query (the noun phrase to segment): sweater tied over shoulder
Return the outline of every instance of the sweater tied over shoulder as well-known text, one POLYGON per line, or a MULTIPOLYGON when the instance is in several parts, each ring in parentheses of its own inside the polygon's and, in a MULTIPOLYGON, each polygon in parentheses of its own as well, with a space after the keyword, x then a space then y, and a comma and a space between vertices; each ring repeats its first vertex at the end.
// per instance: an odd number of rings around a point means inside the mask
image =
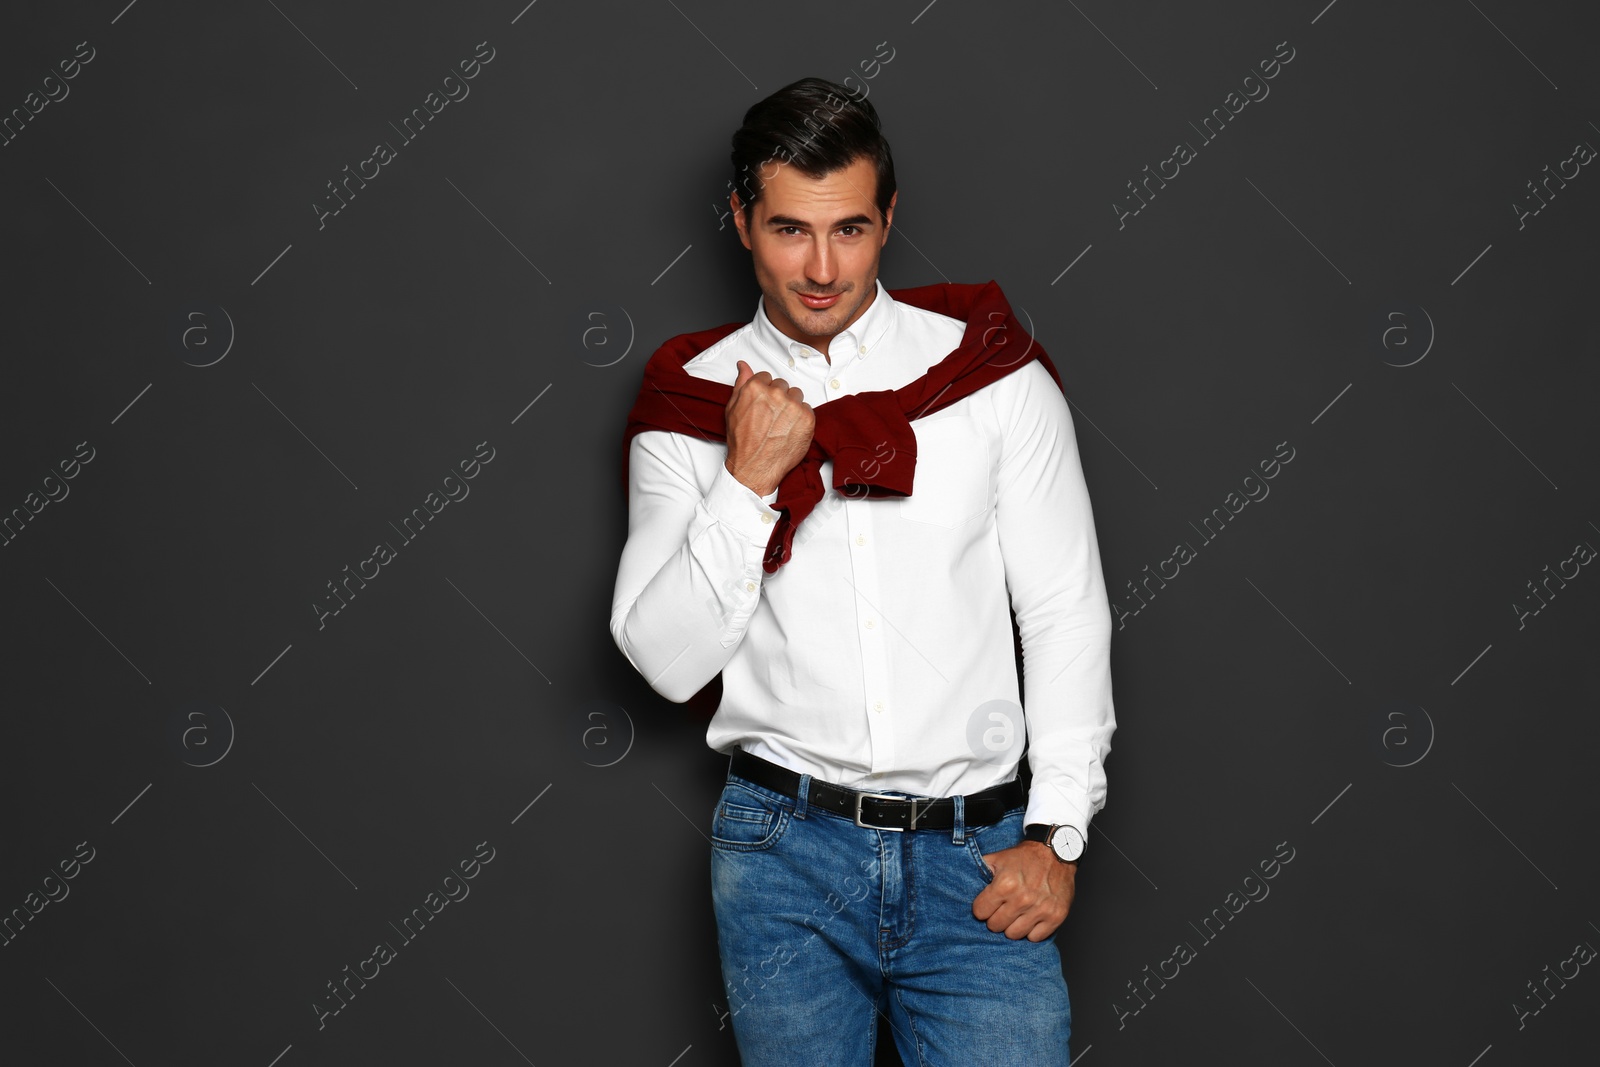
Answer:
MULTIPOLYGON (((1044 350, 1016 318, 995 281, 978 284, 944 283, 887 291, 894 300, 966 322, 963 340, 923 375, 898 389, 863 392, 840 396, 814 408, 816 420, 811 449, 781 480, 773 508, 779 511, 762 566, 771 575, 791 558, 794 532, 826 494, 820 471, 823 461, 833 461, 832 486, 857 498, 905 497, 914 494, 917 441, 910 422, 952 404, 1037 358, 1062 390, 1061 376, 1044 350)), ((726 443, 726 410, 733 386, 688 374, 684 364, 747 323, 732 323, 673 337, 656 350, 645 365, 641 387, 628 416, 623 445, 622 479, 627 492, 629 445, 639 431, 661 429, 726 443)))

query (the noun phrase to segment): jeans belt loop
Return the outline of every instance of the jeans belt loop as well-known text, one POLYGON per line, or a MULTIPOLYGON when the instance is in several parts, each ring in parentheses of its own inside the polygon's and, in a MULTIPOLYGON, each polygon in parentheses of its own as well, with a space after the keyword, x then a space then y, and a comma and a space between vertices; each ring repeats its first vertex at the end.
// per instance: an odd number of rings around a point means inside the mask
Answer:
POLYGON ((808 774, 801 774, 797 788, 796 805, 794 811, 795 818, 804 819, 808 816, 809 798, 812 776, 808 774))
POLYGON ((958 794, 953 796, 953 818, 954 824, 952 840, 953 844, 959 846, 965 844, 965 827, 964 823, 965 815, 964 806, 965 796, 958 794))

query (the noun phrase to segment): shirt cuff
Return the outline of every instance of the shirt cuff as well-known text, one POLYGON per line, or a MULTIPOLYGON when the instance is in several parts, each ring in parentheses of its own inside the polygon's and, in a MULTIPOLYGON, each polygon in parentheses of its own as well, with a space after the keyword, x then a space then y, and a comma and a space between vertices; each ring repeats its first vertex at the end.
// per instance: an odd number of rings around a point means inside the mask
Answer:
POLYGON ((1087 846, 1089 839, 1089 819, 1067 805, 1061 796, 1047 796, 1045 790, 1030 789, 1030 797, 1025 811, 1024 825, 1038 824, 1046 826, 1058 825, 1073 827, 1087 846))
POLYGON ((768 545, 773 531, 773 524, 782 514, 768 505, 777 498, 777 490, 762 497, 735 478, 725 465, 721 464, 713 485, 705 500, 705 507, 716 520, 737 531, 749 544, 764 548, 768 545))

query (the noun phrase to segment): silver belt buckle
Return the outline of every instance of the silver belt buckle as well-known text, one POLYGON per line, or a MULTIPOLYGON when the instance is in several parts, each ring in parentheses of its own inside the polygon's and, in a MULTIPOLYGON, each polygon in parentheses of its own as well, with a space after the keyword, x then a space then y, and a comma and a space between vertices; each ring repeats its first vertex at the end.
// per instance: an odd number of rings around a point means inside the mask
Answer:
MULTIPOLYGON (((903 832, 905 828, 888 826, 878 826, 867 824, 862 821, 862 804, 865 799, 876 799, 901 802, 910 802, 908 798, 886 794, 861 792, 855 794, 855 805, 854 822, 858 827, 885 830, 893 832, 903 832)), ((915 822, 916 811, 913 805, 913 827, 915 822)))

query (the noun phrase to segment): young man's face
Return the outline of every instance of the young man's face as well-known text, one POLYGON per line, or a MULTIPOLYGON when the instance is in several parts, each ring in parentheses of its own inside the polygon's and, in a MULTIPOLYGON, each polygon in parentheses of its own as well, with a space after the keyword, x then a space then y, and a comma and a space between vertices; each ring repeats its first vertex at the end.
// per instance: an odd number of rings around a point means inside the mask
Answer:
MULTIPOLYGON (((729 197, 741 241, 752 253, 753 266, 769 318, 780 332, 827 354, 829 340, 850 325, 866 310, 875 294, 881 250, 889 234, 875 207, 876 171, 871 161, 861 156, 842 169, 818 179, 807 177, 794 167, 770 161, 760 173, 766 178, 747 225, 737 193, 729 197)), ((891 224, 895 194, 886 213, 891 224)))

